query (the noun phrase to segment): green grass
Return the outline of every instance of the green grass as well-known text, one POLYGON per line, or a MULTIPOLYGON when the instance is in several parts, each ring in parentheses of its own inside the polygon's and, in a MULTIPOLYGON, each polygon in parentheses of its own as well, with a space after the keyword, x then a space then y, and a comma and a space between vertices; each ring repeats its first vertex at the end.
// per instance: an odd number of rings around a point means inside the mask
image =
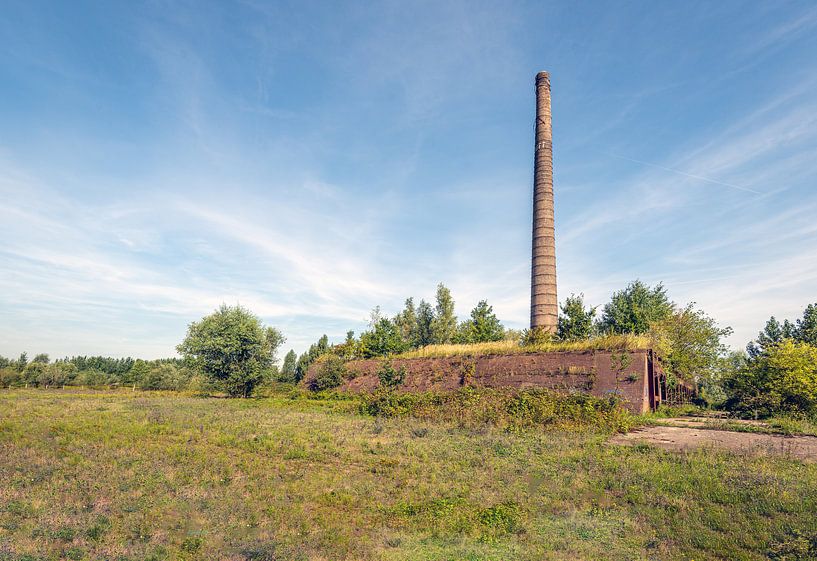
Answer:
POLYGON ((72 559, 115 560, 358 560, 729 559, 803 558, 817 550, 817 466, 780 458, 739 456, 709 451, 670 453, 647 446, 615 447, 605 443, 609 432, 528 429, 514 432, 487 424, 466 426, 411 417, 377 418, 360 414, 361 401, 351 396, 306 396, 300 392, 278 393, 264 399, 236 400, 135 392, 0 390, 0 560, 72 559))
POLYGON ((574 352, 598 350, 617 351, 627 350, 631 351, 649 349, 651 345, 650 337, 633 335, 606 335, 578 341, 557 341, 545 342, 533 345, 521 345, 516 341, 503 341, 469 344, 454 344, 430 345, 397 355, 392 358, 442 358, 456 356, 477 356, 519 354, 546 352, 574 352))

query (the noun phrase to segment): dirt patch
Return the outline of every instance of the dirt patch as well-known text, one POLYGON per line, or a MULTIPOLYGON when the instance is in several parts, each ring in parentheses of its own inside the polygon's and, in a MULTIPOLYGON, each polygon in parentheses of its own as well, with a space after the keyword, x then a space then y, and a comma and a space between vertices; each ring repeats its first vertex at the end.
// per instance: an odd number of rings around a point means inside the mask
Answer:
POLYGON ((737 419, 728 419, 716 417, 679 417, 673 418, 658 419, 658 423, 662 425, 692 428, 718 428, 718 425, 722 425, 726 423, 740 427, 745 427, 748 429, 755 427, 763 429, 769 426, 764 421, 737 419))
POLYGON ((733 452, 766 455, 782 455, 808 462, 817 462, 817 437, 807 436, 789 436, 703 429, 678 426, 651 426, 613 437, 609 443, 621 445, 633 445, 641 443, 651 444, 663 449, 676 451, 707 447, 733 452))

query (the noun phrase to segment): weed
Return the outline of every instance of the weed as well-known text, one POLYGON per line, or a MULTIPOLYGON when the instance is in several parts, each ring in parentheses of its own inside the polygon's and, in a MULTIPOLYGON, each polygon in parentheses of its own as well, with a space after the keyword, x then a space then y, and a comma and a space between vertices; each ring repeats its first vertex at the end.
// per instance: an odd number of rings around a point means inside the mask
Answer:
POLYGON ((200 536, 193 536, 185 539, 181 544, 180 548, 183 552, 190 553, 195 553, 201 550, 201 549, 204 544, 204 539, 200 536))

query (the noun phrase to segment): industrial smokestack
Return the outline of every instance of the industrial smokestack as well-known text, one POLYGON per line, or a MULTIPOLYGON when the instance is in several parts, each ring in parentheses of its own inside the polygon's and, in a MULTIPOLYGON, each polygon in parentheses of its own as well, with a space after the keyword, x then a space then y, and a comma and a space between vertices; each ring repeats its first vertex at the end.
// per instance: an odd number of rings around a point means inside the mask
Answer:
POLYGON ((540 328, 551 333, 556 331, 558 316, 555 247, 554 207, 552 151, 551 99, 549 73, 540 71, 536 76, 536 115, 535 138, 533 214, 531 293, 531 328, 540 328))

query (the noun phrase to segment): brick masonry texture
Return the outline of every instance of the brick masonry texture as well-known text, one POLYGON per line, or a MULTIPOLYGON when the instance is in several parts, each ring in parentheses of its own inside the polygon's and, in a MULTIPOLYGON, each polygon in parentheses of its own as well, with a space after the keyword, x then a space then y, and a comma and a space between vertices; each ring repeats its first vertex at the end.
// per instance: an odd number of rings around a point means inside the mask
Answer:
MULTIPOLYGON (((613 358, 622 354, 605 351, 565 352, 437 358, 394 359, 390 362, 395 369, 406 368, 406 377, 399 391, 452 391, 467 385, 478 387, 545 388, 565 392, 581 392, 602 397, 614 392, 620 394, 629 410, 638 413, 650 411, 650 380, 652 369, 649 350, 628 351, 629 363, 624 369, 616 368, 621 363, 613 358)), ((373 391, 379 384, 377 373, 384 363, 384 359, 369 359, 348 362, 347 369, 354 377, 343 384, 340 389, 355 392, 373 391)), ((319 363, 311 366, 305 379, 305 384, 316 376, 319 363)))

